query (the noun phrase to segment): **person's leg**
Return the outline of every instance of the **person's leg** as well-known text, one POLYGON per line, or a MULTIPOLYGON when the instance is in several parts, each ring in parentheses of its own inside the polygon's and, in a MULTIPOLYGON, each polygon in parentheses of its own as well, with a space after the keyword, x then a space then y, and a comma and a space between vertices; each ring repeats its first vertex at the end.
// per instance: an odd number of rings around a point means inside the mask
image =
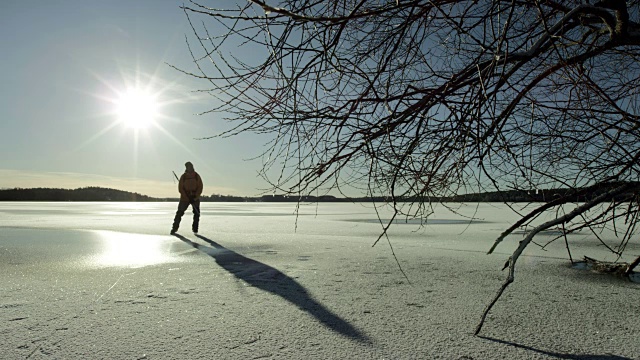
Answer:
POLYGON ((200 202, 199 200, 195 200, 190 204, 192 205, 193 215, 192 232, 197 233, 199 228, 200 208, 200 202))
POLYGON ((178 230, 181 220, 181 219, 189 205, 189 201, 180 201, 178 205, 178 209, 176 212, 171 232, 175 232, 178 230))

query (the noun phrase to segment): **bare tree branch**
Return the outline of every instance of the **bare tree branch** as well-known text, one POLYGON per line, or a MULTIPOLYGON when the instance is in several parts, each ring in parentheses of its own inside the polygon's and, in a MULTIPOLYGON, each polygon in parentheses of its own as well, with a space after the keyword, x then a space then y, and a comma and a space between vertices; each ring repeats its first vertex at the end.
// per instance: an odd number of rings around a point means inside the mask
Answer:
MULTIPOLYGON (((428 219, 434 204, 467 193, 564 189, 525 213, 511 206, 522 217, 498 237, 488 253, 517 228, 530 225, 545 213, 557 214, 546 226, 562 225, 566 233, 585 228, 619 257, 634 240, 640 215, 640 0, 504 1, 421 0, 378 1, 370 0, 253 0, 218 10, 194 0, 183 8, 195 33, 188 42, 195 69, 182 70, 208 86, 200 91, 212 95, 212 109, 204 115, 222 117, 229 122, 229 128, 216 134, 204 134, 203 139, 253 132, 267 137, 261 174, 273 191, 296 196, 331 192, 387 198, 395 218, 428 219), (574 211, 565 213, 563 206, 578 203, 574 211), (600 234, 602 229, 613 229, 613 236, 600 234)), ((511 258, 511 271, 520 253, 542 228, 532 231, 511 258)), ((382 233, 374 244, 384 237, 392 223, 381 222, 382 233)), ((564 239, 570 257, 570 243, 564 239)))

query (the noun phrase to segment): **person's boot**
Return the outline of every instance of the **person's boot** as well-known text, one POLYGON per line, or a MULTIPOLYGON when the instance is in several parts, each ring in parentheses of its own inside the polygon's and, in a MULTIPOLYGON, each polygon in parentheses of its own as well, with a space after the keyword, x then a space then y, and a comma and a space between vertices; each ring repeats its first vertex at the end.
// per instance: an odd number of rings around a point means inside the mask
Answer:
POLYGON ((199 225, 199 216, 197 213, 194 217, 192 224, 192 231, 195 235, 196 234, 198 233, 199 225))

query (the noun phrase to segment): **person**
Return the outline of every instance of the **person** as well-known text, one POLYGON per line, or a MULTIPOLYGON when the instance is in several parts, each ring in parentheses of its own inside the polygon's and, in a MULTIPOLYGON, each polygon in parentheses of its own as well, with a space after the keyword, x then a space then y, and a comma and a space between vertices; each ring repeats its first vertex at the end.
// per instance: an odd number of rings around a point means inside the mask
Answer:
POLYGON ((199 174, 194 169, 192 162, 185 162, 185 171, 181 176, 179 180, 178 189, 180 193, 180 199, 177 212, 176 212, 172 228, 170 233, 173 235, 177 232, 183 215, 190 205, 192 206, 193 216, 192 231, 197 234, 198 233, 200 213, 200 196, 203 190, 203 183, 199 174))

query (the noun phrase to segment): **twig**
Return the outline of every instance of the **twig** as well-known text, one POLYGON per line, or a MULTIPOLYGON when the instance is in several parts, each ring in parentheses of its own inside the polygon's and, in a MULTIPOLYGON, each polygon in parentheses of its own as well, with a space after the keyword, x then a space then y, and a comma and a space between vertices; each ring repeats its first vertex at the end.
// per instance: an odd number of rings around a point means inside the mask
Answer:
POLYGON ((574 218, 588 211, 600 203, 608 200, 619 194, 624 192, 637 185, 631 183, 627 183, 616 188, 593 199, 593 200, 578 207, 564 216, 548 221, 536 227, 522 240, 517 248, 509 258, 503 269, 509 267, 509 273, 505 281, 483 313, 480 321, 475 330, 474 334, 476 335, 480 332, 488 314, 494 305, 501 296, 508 285, 514 281, 515 265, 519 257, 528 245, 538 233, 553 226, 566 223, 570 221, 574 218))

